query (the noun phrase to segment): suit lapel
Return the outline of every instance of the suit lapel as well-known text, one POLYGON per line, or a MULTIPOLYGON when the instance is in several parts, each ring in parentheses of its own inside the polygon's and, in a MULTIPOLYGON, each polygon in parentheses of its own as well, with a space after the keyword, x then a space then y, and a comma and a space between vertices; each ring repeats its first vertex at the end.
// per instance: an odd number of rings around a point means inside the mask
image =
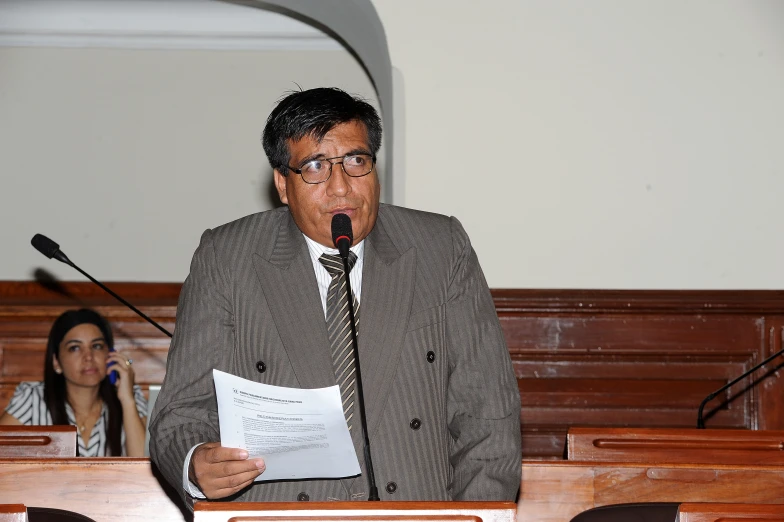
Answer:
POLYGON ((300 386, 304 388, 317 388, 335 385, 335 379, 329 352, 329 343, 324 316, 312 263, 304 238, 291 217, 287 215, 279 231, 277 241, 268 260, 254 253, 253 263, 278 333, 288 356, 300 386))
MULTIPOLYGON (((371 443, 382 416, 398 366, 402 344, 413 298, 415 263, 415 248, 401 255, 384 230, 383 221, 380 215, 377 223, 366 241, 360 305, 361 313, 361 322, 358 339, 363 387, 369 436, 371 443)), ((363 453, 364 442, 361 427, 358 421, 352 431, 352 438, 363 473, 366 477, 366 469, 363 453)), ((368 479, 359 477, 342 479, 346 491, 352 491, 354 481, 368 479)))
POLYGON ((368 240, 365 253, 361 302, 362 325, 359 340, 360 358, 369 434, 371 438, 380 421, 397 369, 413 299, 417 251, 413 248, 401 254, 386 233, 383 222, 380 216, 368 240))

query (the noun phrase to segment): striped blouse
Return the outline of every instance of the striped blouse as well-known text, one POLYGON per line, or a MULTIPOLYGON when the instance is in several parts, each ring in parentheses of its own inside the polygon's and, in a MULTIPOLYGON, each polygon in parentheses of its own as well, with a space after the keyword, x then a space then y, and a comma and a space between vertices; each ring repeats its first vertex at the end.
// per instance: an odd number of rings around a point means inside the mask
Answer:
MULTIPOLYGON (((17 387, 11 400, 5 411, 25 425, 52 425, 52 420, 44 399, 44 382, 21 382, 17 387)), ((77 436, 78 452, 79 456, 88 457, 108 456, 109 448, 106 430, 108 423, 109 412, 107 406, 104 404, 99 418, 92 430, 88 443, 86 445, 82 436, 77 436)), ((140 387, 135 384, 134 394, 137 410, 140 416, 147 416, 147 404, 140 387)), ((71 406, 66 401, 66 411, 69 424, 77 426, 71 406)), ((122 437, 123 455, 125 455, 125 434, 123 430, 122 437)))

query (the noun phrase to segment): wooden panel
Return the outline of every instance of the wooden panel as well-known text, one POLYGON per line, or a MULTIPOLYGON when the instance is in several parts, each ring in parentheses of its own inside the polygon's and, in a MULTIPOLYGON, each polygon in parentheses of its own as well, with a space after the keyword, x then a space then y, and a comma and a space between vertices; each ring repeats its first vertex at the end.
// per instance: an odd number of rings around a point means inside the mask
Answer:
POLYGON ((784 465, 784 431, 714 430, 683 429, 601 428, 586 428, 572 427, 567 434, 568 459, 578 461, 605 462, 678 463, 747 464, 769 464, 784 465))
MULTIPOLYGON (((36 282, 20 281, 1 281, 0 286, 0 302, 7 306, 20 305, 26 307, 32 305, 58 306, 63 307, 84 306, 91 307, 115 303, 114 298, 92 283, 83 281, 75 282, 45 281, 36 282)), ((176 305, 181 287, 181 283, 141 283, 113 282, 104 284, 137 307, 176 305)), ((141 310, 147 314, 146 309, 141 310)))
MULTIPOLYGON (((644 291, 494 290, 493 294, 518 379, 522 404, 523 445, 526 457, 557 458, 563 453, 565 442, 562 438, 569 426, 642 427, 696 427, 697 407, 702 399, 781 347, 783 291, 644 291)), ((784 429, 784 414, 781 410, 784 385, 775 370, 784 363, 784 357, 775 365, 741 382, 709 403, 706 409, 706 425, 711 428, 756 429, 784 429)))
POLYGON ((679 522, 729 522, 739 520, 748 521, 752 519, 756 521, 784 521, 784 505, 756 504, 745 503, 739 504, 715 503, 684 503, 679 506, 679 522))
POLYGON ((164 489, 154 475, 149 459, 115 458, 72 458, 68 459, 0 459, 0 503, 22 503, 28 506, 56 508, 72 511, 85 515, 98 522, 131 522, 138 521, 183 522, 189 519, 185 514, 187 510, 173 494, 168 486, 164 489))
POLYGON ((2 342, 1 346, 3 355, 3 365, 1 374, 4 381, 9 382, 15 382, 35 380, 41 380, 43 373, 43 360, 46 349, 46 339, 42 340, 10 340, 2 342))
MULTIPOLYGON (((646 291, 566 290, 492 290, 517 377, 522 400, 521 419, 524 455, 530 458, 563 459, 566 433, 570 426, 643 427, 686 428, 696 426, 696 409, 703 397, 781 348, 784 329, 784 291, 646 291)), ((41 380, 43 347, 52 322, 63 310, 90 305, 108 317, 116 334, 118 348, 128 353, 135 361, 138 382, 144 387, 162 382, 169 339, 92 283, 42 284, 29 282, 0 282, 0 408, 5 406, 18 380, 41 380)), ((784 383, 777 371, 784 366, 784 357, 710 402, 706 408, 706 426, 713 428, 784 430, 784 383)), ((111 283, 107 284, 172 332, 180 285, 167 283, 111 283)))
POLYGON ((710 502, 784 504, 784 466, 758 466, 682 464, 645 465, 633 463, 596 463, 563 461, 547 462, 523 461, 521 492, 517 516, 517 522, 567 522, 577 514, 594 507, 631 502, 710 502))
POLYGON ((15 382, 8 382, 0 384, 0 409, 4 409, 9 402, 14 393, 17 383, 15 382))
POLYGON ((75 457, 77 449, 77 431, 75 426, 0 426, 0 457, 4 458, 33 457, 75 457))
POLYGON ((517 522, 566 522, 581 512, 597 506, 594 499, 594 481, 595 469, 590 465, 571 465, 565 466, 560 462, 552 462, 528 463, 524 461, 522 467, 522 481, 518 503, 517 522))
MULTIPOLYGON (((545 408, 550 412, 577 406, 592 418, 571 418, 572 422, 596 425, 662 425, 666 418, 673 427, 696 422, 696 406, 705 396, 760 360, 762 343, 761 329, 756 321, 726 317, 669 317, 625 318, 612 315, 608 317, 587 318, 577 321, 557 317, 536 319, 526 333, 518 332, 513 340, 508 339, 520 383, 524 420, 535 423, 549 423, 548 417, 540 418, 538 409, 545 408), (519 338, 544 339, 544 345, 531 346, 528 341, 520 343, 519 338)), ((750 428, 756 396, 753 390, 734 399, 726 393, 723 409, 720 399, 711 404, 711 426, 750 428)))
MULTIPOLYGON (((762 385, 758 386, 761 409, 756 429, 771 430, 784 429, 784 408, 782 404, 782 398, 784 398, 784 380, 780 376, 779 372, 784 370, 782 359, 778 358, 772 362, 765 375, 766 377, 762 385)), ((766 317, 766 341, 764 357, 768 357, 784 349, 784 315, 766 317)))

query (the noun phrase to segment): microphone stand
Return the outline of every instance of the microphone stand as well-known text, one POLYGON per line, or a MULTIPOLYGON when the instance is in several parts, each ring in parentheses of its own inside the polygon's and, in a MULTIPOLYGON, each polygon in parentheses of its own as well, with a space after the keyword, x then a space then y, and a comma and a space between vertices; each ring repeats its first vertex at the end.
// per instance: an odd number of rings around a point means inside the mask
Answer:
POLYGON ((172 334, 160 325, 110 289, 87 273, 75 264, 62 252, 59 250, 53 255, 56 259, 72 267, 119 301, 154 326, 159 330, 170 338, 172 337, 172 334))
POLYGON ((748 376, 768 363, 783 354, 784 350, 780 350, 749 370, 743 373, 738 377, 720 388, 707 396, 701 403, 698 408, 697 429, 705 429, 703 415, 703 411, 706 404, 720 393, 724 391, 742 379, 748 376))
POLYGON ((357 337, 355 323, 355 313, 353 305, 352 292, 349 275, 348 258, 348 251, 345 256, 341 250, 341 257, 343 262, 347 288, 347 298, 350 317, 352 341, 356 367, 357 391, 360 412, 361 426, 364 438, 364 455, 368 475, 369 487, 369 492, 368 501, 380 501, 375 480, 370 450, 370 442, 368 434, 362 381, 357 337))

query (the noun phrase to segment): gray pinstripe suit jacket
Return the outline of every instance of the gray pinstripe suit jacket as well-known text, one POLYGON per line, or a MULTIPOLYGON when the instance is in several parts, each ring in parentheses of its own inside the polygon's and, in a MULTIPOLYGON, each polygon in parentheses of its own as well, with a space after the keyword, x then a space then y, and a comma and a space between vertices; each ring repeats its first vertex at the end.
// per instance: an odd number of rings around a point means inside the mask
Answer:
MULTIPOLYGON (((520 398, 508 353, 487 284, 465 231, 456 219, 382 204, 376 224, 366 244, 361 303, 362 325, 359 338, 366 406, 374 467, 381 500, 515 500, 521 474, 520 398), (420 429, 411 428, 412 419, 420 419, 420 429)), ((255 381, 286 387, 314 388, 335 385, 323 312, 307 246, 286 207, 246 217, 204 233, 179 299, 175 331, 168 358, 166 376, 151 419, 151 456, 169 482, 180 491, 184 456, 196 443, 220 440, 212 374, 213 367, 255 381)), ((295 501, 302 492, 312 501, 368 498, 360 430, 354 429, 353 436, 363 475, 357 478, 256 483, 237 497, 245 501, 295 501)))

